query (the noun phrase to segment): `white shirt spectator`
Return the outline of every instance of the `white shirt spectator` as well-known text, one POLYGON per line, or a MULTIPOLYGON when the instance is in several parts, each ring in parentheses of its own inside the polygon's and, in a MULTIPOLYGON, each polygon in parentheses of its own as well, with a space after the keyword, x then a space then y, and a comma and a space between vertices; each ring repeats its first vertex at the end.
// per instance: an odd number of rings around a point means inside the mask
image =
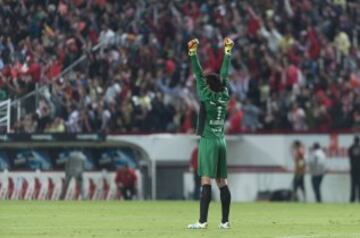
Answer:
POLYGON ((118 50, 111 50, 109 53, 109 61, 112 63, 120 63, 120 54, 118 50))
POLYGON ((106 131, 108 128, 111 117, 111 112, 107 109, 103 111, 102 116, 102 120, 101 131, 106 131))
POLYGON ((99 41, 105 45, 105 46, 110 45, 115 43, 115 32, 109 28, 108 28, 105 30, 101 31, 99 39, 99 41))
POLYGON ((324 152, 321 148, 320 148, 313 151, 309 159, 309 171, 312 176, 316 176, 323 175, 325 172, 326 168, 325 164, 326 160, 326 156, 324 152))
POLYGON ((119 84, 118 83, 114 83, 112 86, 108 87, 105 93, 105 100, 107 103, 111 103, 114 102, 116 95, 117 95, 121 92, 121 88, 119 84))
POLYGON ((307 129, 306 118, 306 114, 304 110, 300 107, 298 107, 289 112, 288 117, 289 120, 292 125, 293 129, 296 131, 306 130, 307 129))
POLYGON ((70 113, 67 123, 66 121, 66 123, 68 130, 71 133, 76 133, 81 132, 81 129, 79 124, 80 114, 78 110, 75 110, 70 113))
POLYGON ((267 41, 268 46, 270 50, 274 53, 276 53, 278 50, 279 49, 279 45, 282 39, 282 35, 274 28, 269 31, 263 26, 260 31, 261 34, 267 41))

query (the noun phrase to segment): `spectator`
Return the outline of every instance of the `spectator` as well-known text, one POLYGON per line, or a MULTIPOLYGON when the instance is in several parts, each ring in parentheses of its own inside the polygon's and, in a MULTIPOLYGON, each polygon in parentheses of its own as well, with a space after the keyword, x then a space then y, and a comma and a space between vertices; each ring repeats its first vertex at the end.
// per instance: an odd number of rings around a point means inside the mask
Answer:
POLYGON ((257 129, 262 127, 259 121, 259 117, 261 113, 260 109, 255 105, 250 101, 252 100, 247 100, 242 108, 243 113, 244 111, 243 124, 246 130, 254 131, 257 129))
MULTIPOLYGON (((280 8, 277 0, 270 0, 262 4, 254 2, 244 4, 239 1, 166 2, 156 0, 135 4, 129 0, 121 4, 116 1, 91 1, 81 4, 69 1, 4 1, 0 6, 0 21, 4 27, 0 29, 0 70, 3 76, 0 80, 0 98, 16 99, 34 90, 37 85, 48 85, 52 95, 49 110, 50 125, 57 117, 67 122, 66 132, 93 132, 115 130, 119 132, 153 132, 158 131, 189 132, 193 110, 199 107, 195 94, 195 86, 183 46, 191 36, 197 36, 203 44, 204 70, 217 72, 220 68, 219 45, 225 35, 231 35, 237 41, 231 64, 231 90, 237 103, 243 104, 242 129, 255 131, 260 129, 301 131, 312 130, 328 131, 335 129, 355 130, 360 122, 356 106, 360 84, 358 68, 360 63, 358 41, 359 2, 355 1, 284 1, 280 8), (68 126, 70 113, 79 118, 78 122, 68 126), (146 122, 155 118, 163 123, 153 126, 146 122), (179 101, 185 101, 187 105, 179 107, 179 101), (70 105, 82 110, 74 112, 70 105), (165 110, 153 109, 154 104, 165 110), (68 69, 75 62, 81 62, 68 69), (115 121, 120 126, 114 127, 115 121), (94 47, 100 43, 102 47, 94 47)), ((35 101, 30 97, 23 105, 30 114, 35 113, 35 101)), ((42 132, 48 130, 50 126, 36 126, 35 131, 42 132)), ((15 130, 24 132, 22 122, 18 122, 15 130)), ((240 113, 235 118, 229 116, 228 120, 239 120, 240 113)), ((24 114, 22 120, 28 120, 24 114)))
POLYGON ((134 170, 128 167, 128 165, 127 164, 117 170, 115 180, 118 190, 121 194, 124 199, 127 200, 132 200, 136 193, 137 187, 136 189, 137 176, 134 170))
POLYGON ((336 36, 335 41, 336 42, 334 42, 337 49, 338 50, 339 50, 341 54, 345 55, 345 56, 349 54, 349 50, 351 45, 348 35, 344 32, 339 32, 336 36))
POLYGON ((265 38, 267 42, 268 47, 273 53, 277 53, 279 49, 279 45, 281 41, 282 43, 282 36, 275 27, 273 21, 269 21, 266 27, 263 24, 260 30, 261 36, 265 38))
POLYGON ((109 27, 105 25, 104 25, 101 27, 102 29, 101 33, 100 31, 99 41, 106 46, 110 45, 115 43, 115 32, 109 27))
POLYGON ((78 110, 75 105, 72 105, 70 111, 69 115, 68 120, 66 123, 68 132, 73 133, 81 132, 81 128, 79 123, 80 121, 80 114, 78 110))
POLYGON ((49 126, 45 132, 50 133, 64 133, 65 131, 65 126, 64 122, 62 118, 57 117, 49 126))
POLYGON ((230 108, 229 106, 229 119, 227 123, 225 125, 225 132, 230 134, 234 134, 242 132, 242 128, 243 112, 242 112, 240 103, 236 103, 236 101, 234 107, 230 108))
POLYGON ((326 156, 324 152, 321 148, 319 144, 320 143, 314 143, 313 148, 312 146, 312 151, 309 162, 309 168, 311 176, 312 185, 315 196, 317 202, 320 203, 322 202, 321 189, 321 185, 326 168, 325 169, 325 164, 326 156))
POLYGON ((294 103, 291 110, 288 115, 289 122, 290 122, 294 131, 303 131, 307 129, 306 120, 306 115, 304 110, 295 103, 294 103))
POLYGON ((112 86, 108 87, 105 93, 105 94, 104 98, 106 103, 111 104, 109 103, 114 103, 115 101, 115 97, 119 94, 121 93, 121 88, 119 84, 118 83, 114 83, 112 86))
POLYGON ((351 183, 351 187, 350 202, 355 202, 357 199, 360 203, 360 140, 359 136, 355 136, 354 141, 354 142, 350 147, 348 151, 349 156, 350 160, 350 169, 351 183))

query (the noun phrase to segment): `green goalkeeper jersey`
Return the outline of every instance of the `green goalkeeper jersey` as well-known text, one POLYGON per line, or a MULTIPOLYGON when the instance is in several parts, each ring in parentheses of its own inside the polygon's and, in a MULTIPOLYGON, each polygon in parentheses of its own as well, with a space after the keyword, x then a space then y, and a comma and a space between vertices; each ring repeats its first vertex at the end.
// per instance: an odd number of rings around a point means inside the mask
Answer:
POLYGON ((203 137, 208 138, 220 138, 224 137, 224 128, 225 120, 227 109, 227 104, 229 100, 228 83, 228 75, 230 60, 230 55, 225 54, 223 62, 221 68, 220 75, 225 85, 223 92, 215 92, 210 89, 205 80, 200 63, 196 54, 191 56, 190 55, 193 70, 196 80, 197 93, 200 99, 200 109, 198 117, 197 128, 197 134, 203 137))

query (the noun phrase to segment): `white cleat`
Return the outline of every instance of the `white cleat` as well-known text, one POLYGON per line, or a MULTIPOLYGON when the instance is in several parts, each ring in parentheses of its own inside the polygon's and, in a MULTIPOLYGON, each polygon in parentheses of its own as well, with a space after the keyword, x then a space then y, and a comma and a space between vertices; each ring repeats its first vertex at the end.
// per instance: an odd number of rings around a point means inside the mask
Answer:
POLYGON ((229 222, 224 222, 226 223, 220 223, 219 225, 219 229, 230 229, 231 227, 229 222))
POLYGON ((207 223, 207 222, 202 223, 198 222, 197 223, 191 224, 190 223, 187 227, 187 229, 207 229, 208 224, 207 223))

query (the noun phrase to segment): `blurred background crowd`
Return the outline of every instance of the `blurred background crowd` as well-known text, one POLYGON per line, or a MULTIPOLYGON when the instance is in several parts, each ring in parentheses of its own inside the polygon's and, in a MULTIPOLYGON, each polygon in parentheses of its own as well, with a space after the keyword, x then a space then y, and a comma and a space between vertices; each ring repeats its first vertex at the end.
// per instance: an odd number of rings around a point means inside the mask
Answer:
POLYGON ((146 0, 133 1, 119 0, 0 0, 0 101, 7 98, 16 99, 44 85, 48 86, 36 103, 30 99, 22 117, 13 126, 13 131, 26 133, 39 132, 59 133, 64 132, 78 133, 95 132, 118 133, 177 132, 190 133, 194 130, 198 105, 193 77, 188 60, 186 42, 196 36, 200 41, 199 57, 205 72, 219 72, 223 55, 223 37, 230 36, 235 42, 230 77, 231 93, 226 130, 229 134, 252 131, 310 131, 349 130, 360 128, 360 52, 359 47, 360 33, 360 2, 356 0, 263 0, 241 1, 209 0, 190 1, 186 0, 168 1, 146 0))

